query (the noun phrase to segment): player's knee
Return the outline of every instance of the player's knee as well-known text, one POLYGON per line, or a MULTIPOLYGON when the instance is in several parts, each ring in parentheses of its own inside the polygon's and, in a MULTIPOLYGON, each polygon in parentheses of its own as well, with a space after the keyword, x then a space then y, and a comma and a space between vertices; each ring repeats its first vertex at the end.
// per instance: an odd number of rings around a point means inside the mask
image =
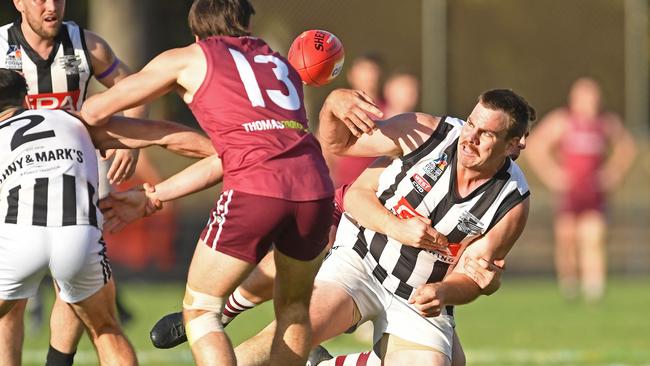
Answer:
POLYGON ((188 285, 183 302, 183 307, 185 315, 185 328, 189 344, 191 345, 204 336, 210 333, 217 332, 223 332, 223 325, 221 319, 223 308, 225 303, 224 298, 214 296, 193 290, 188 285))

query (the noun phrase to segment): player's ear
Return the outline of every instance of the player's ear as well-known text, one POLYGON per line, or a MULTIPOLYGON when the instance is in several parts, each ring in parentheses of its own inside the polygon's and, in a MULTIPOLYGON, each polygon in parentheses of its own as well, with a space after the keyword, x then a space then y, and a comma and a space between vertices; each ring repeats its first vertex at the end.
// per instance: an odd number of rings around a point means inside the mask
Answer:
POLYGON ((198 35, 194 35, 195 41, 195 42, 199 42, 200 40, 198 35))
POLYGON ((17 10, 22 13, 24 11, 24 7, 23 0, 13 0, 14 5, 17 10))
POLYGON ((23 107, 26 109, 30 109, 29 104, 29 100, 28 95, 25 95, 23 101, 23 107))

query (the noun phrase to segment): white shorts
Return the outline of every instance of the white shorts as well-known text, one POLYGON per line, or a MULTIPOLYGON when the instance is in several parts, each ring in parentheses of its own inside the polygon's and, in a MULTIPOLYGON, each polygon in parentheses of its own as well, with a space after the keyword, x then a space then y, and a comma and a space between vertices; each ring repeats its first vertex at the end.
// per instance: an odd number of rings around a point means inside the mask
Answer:
POLYGON ((384 288, 380 282, 367 270, 362 258, 349 246, 335 246, 324 262, 316 277, 316 281, 323 281, 336 284, 343 288, 353 299, 361 314, 361 323, 372 320, 374 327, 373 343, 377 343, 385 333, 390 334, 411 342, 432 348, 444 354, 451 360, 453 336, 455 324, 453 316, 444 314, 436 317, 424 317, 419 314, 416 309, 405 300, 393 294, 384 288))
POLYGON ((111 276, 111 270, 101 232, 95 226, 84 225, 53 227, 28 226, 9 224, 0 224, 0 299, 11 300, 28 298, 34 296, 43 277, 49 273, 60 288, 60 298, 67 303, 74 303, 84 300, 98 291, 107 283, 111 276))

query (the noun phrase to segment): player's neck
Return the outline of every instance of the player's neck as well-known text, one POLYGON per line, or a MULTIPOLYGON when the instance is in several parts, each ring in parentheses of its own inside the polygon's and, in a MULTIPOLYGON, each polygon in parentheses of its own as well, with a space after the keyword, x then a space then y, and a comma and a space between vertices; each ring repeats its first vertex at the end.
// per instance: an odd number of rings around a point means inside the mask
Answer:
POLYGON ((0 122, 10 118, 19 110, 22 108, 20 107, 10 107, 0 112, 0 122))
POLYGON ((465 167, 460 164, 457 164, 456 177, 456 185, 458 193, 461 197, 465 197, 477 188, 492 178, 501 168, 506 161, 500 161, 493 166, 483 167, 480 169, 474 169, 465 167))
POLYGON ((47 60, 55 43, 54 38, 44 38, 36 33, 30 26, 26 20, 21 23, 21 29, 25 39, 34 51, 38 53, 40 57, 47 60))

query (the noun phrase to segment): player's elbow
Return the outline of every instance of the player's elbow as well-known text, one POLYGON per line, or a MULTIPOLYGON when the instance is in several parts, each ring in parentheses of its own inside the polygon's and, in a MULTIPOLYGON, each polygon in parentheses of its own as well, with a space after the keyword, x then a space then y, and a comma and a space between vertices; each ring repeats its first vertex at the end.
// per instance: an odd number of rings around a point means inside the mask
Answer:
POLYGON ((92 97, 83 104, 80 114, 85 123, 91 126, 100 126, 105 124, 108 122, 110 115, 108 112, 99 107, 92 97))

